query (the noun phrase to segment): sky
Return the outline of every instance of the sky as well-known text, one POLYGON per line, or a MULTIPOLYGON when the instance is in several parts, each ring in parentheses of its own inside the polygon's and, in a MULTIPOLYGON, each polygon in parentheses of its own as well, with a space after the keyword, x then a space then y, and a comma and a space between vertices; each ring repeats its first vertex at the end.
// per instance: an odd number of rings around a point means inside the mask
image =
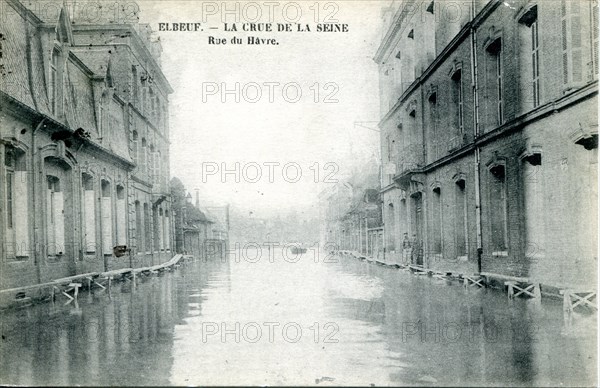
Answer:
POLYGON ((158 23, 201 23, 202 31, 158 31, 163 47, 162 60, 163 71, 175 91, 170 97, 171 175, 179 177, 190 192, 199 190, 202 202, 211 205, 229 204, 236 208, 266 217, 316 205, 318 193, 370 159, 379 159, 379 136, 377 125, 379 118, 378 70, 373 58, 381 38, 381 7, 386 3, 377 1, 307 2, 273 2, 271 8, 264 2, 229 2, 226 7, 234 12, 227 15, 222 2, 182 1, 144 1, 140 3, 140 21, 158 30, 158 23), (242 32, 243 22, 270 23, 276 31, 278 24, 291 23, 292 32, 242 32), (348 32, 316 32, 317 22, 322 22, 336 20, 341 30, 347 25, 348 32), (276 40, 279 45, 248 45, 247 36, 276 40), (224 31, 223 16, 230 27, 235 22, 238 32, 224 31), (208 44, 211 36, 217 39, 226 38, 226 45, 208 44), (298 32, 296 22, 304 28, 307 23, 311 32, 298 32), (231 44, 234 37, 241 38, 243 44, 231 44))

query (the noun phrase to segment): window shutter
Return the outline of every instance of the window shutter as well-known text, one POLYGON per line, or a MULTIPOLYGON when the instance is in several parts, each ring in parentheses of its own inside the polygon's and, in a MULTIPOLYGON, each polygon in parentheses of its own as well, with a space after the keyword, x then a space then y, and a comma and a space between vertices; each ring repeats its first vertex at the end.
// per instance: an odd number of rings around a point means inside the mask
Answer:
POLYGON ((570 2, 571 12, 571 52, 572 66, 573 82, 581 82, 583 79, 583 71, 582 48, 581 26, 580 3, 577 1, 570 2))
POLYGON ((28 204, 28 171, 16 171, 14 174, 15 181, 14 182, 14 214, 18 216, 14 220, 15 232, 17 247, 17 256, 28 256, 29 244, 29 227, 28 225, 29 217, 27 216, 29 207, 28 204))
POLYGON ((568 49, 567 18, 567 7, 566 0, 561 0, 561 15, 562 19, 561 21, 562 43, 562 51, 563 73, 563 83, 566 85, 569 81, 569 58, 568 60, 569 53, 568 49))
POLYGON ((584 52, 583 37, 583 32, 588 30, 588 22, 582 19, 583 12, 579 1, 569 1, 561 0, 561 14, 562 18, 561 22, 562 40, 563 83, 568 87, 573 87, 577 86, 584 81, 584 72, 591 63, 591 59, 587 56, 592 54, 584 52))
POLYGON ((117 245, 126 245, 126 210, 127 212, 125 200, 126 199, 122 198, 117 200, 117 220, 118 224, 117 233, 117 245))
POLYGON ((55 241, 57 253, 61 254, 65 254, 65 241, 64 234, 65 230, 64 223, 64 197, 62 192, 53 192, 54 219, 55 237, 55 241))
POLYGON ((563 13, 562 28, 562 51, 563 73, 563 83, 566 84, 570 81, 568 76, 569 72, 568 65, 569 63, 568 59, 567 26, 567 21, 563 13))
POLYGON ((596 74, 598 74, 598 44, 599 46, 598 37, 598 32, 599 27, 598 22, 598 11, 599 13, 598 5, 598 1, 594 0, 591 5, 591 10, 592 46, 592 69, 591 73, 592 75, 592 79, 596 78, 596 74))
POLYGON ((47 255, 52 256, 56 255, 55 236, 54 214, 53 203, 53 192, 50 183, 46 193, 46 215, 47 249, 47 255))
POLYGON ((103 196, 101 201, 102 207, 102 228, 103 250, 103 254, 112 254, 112 239, 112 217, 111 200, 110 196, 106 197, 103 196))
POLYGON ((84 210, 85 218, 84 222, 85 232, 85 253, 94 253, 96 250, 96 225, 95 202, 95 193, 92 186, 92 189, 88 190, 84 190, 84 210))

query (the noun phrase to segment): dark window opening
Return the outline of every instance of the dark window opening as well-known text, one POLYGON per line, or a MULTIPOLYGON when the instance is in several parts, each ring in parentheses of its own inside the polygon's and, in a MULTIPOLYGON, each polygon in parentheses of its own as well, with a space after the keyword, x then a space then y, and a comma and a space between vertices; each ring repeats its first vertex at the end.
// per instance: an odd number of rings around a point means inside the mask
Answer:
POLYGON ((507 202, 506 175, 505 166, 499 165, 490 169, 491 179, 489 190, 491 219, 491 236, 493 253, 506 252, 508 248, 507 239, 508 232, 507 227, 507 202))
POLYGON ((432 14, 434 14, 434 1, 431 1, 431 2, 428 6, 426 10, 428 12, 432 14))
POLYGON ((576 143, 577 144, 582 145, 586 150, 590 150, 597 149, 598 145, 598 136, 597 134, 593 134, 593 135, 579 139, 576 143))

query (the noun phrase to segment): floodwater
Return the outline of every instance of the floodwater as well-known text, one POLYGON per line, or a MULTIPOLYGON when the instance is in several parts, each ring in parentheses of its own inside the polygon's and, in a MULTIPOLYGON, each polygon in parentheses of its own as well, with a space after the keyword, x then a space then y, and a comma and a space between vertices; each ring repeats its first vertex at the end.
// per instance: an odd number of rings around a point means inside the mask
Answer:
POLYGON ((1 314, 0 384, 53 385, 303 385, 518 385, 596 385, 596 315, 585 311, 565 321, 560 301, 508 300, 506 294, 496 290, 465 288, 460 284, 345 258, 336 259, 311 251, 299 257, 274 252, 271 256, 245 252, 224 261, 196 262, 166 274, 139 280, 135 288, 130 282, 117 283, 111 291, 82 291, 77 306, 63 299, 1 314))

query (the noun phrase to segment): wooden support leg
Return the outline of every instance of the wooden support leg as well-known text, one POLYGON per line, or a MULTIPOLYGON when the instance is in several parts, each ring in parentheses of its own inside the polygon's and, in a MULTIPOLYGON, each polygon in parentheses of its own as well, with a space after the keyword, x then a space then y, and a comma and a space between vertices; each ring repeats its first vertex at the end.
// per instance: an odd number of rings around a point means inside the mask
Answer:
POLYGON ((512 283, 508 283, 508 297, 509 299, 513 299, 514 297, 514 290, 513 285, 512 283))
POLYGON ((571 313, 573 310, 570 292, 570 290, 564 290, 563 297, 563 310, 568 313, 571 313))

